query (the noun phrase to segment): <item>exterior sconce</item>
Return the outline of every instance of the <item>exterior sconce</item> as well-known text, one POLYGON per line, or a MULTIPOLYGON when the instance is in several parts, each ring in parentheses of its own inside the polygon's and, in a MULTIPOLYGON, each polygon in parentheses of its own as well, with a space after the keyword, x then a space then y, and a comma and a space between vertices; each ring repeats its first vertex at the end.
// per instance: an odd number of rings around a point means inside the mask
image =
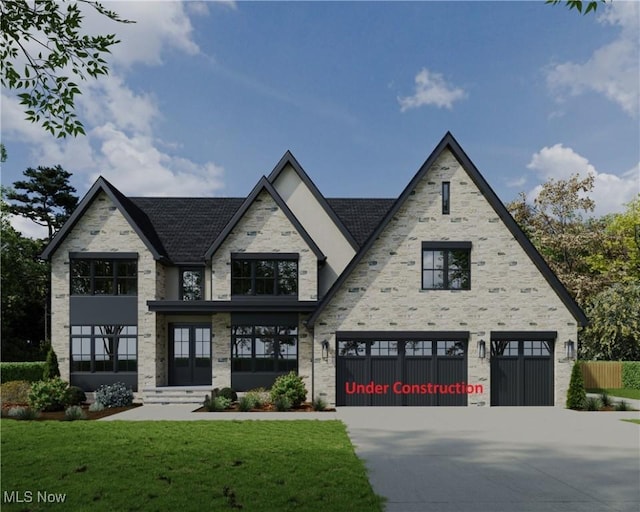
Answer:
POLYGON ((478 358, 483 359, 485 359, 486 355, 486 344, 484 340, 479 340, 477 344, 478 352, 478 358))
POLYGON ((575 359, 575 342, 570 339, 564 343, 565 347, 566 355, 566 359, 575 359))
POLYGON ((329 343, 327 340, 323 340, 321 344, 322 348, 322 358, 323 360, 327 360, 328 359, 329 351, 329 343))

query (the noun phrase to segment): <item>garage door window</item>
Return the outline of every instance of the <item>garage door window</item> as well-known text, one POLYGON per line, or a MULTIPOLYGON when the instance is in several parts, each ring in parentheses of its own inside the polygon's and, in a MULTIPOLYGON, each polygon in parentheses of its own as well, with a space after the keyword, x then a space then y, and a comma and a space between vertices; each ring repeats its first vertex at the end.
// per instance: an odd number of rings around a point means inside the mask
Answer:
POLYGON ((437 341, 437 355, 442 356, 449 356, 464 357, 464 345, 462 342, 446 341, 437 341))
POLYGON ((551 355, 550 347, 548 342, 540 341, 524 341, 523 344, 524 356, 547 356, 551 355))
POLYGON ((371 357, 379 357, 392 356, 394 357, 398 355, 398 343, 395 341, 374 341, 371 345, 371 357))
POLYGON ((405 357, 430 357, 432 354, 432 341, 407 341, 405 345, 405 357))
POLYGON ((366 342, 362 342, 349 340, 350 341, 338 341, 338 354, 341 356, 360 356, 364 357, 366 354, 366 342))

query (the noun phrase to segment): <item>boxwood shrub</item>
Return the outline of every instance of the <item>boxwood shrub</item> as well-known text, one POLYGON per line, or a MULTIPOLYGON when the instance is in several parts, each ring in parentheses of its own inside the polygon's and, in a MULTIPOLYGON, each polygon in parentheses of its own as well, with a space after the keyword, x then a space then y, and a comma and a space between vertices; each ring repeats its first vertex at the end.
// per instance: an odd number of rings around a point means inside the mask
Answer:
POLYGON ((640 361, 622 361, 622 384, 624 388, 639 389, 640 391, 640 361))
POLYGON ((59 411, 64 410, 69 398, 68 391, 68 383, 58 377, 53 379, 33 383, 28 397, 29 405, 34 409, 40 411, 59 411))
POLYGON ((290 403, 290 407, 297 407, 306 399, 307 393, 303 380, 293 371, 287 374, 279 376, 275 381, 271 388, 270 393, 272 402, 275 404, 279 397, 285 397, 290 403))
POLYGON ((44 361, 38 361, 34 362, 0 362, 0 383, 3 383, 13 381, 22 381, 35 382, 41 380, 43 375, 46 364, 44 361))

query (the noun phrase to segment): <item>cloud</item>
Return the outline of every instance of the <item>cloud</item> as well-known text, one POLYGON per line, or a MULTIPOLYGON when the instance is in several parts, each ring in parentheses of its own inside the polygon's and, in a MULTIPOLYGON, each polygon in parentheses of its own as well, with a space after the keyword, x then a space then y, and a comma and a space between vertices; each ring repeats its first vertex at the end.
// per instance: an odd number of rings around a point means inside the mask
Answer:
POLYGON ((24 236, 37 239, 46 238, 48 235, 48 228, 45 226, 40 226, 31 220, 21 216, 10 214, 8 217, 11 226, 18 231, 24 236))
POLYGON ((397 98, 402 112, 407 110, 424 106, 432 105, 440 108, 444 107, 451 109, 455 101, 463 99, 467 97, 467 93, 461 88, 455 87, 445 81, 442 74, 432 72, 424 68, 415 76, 415 93, 411 96, 397 98))
POLYGON ((588 91, 593 91, 601 94, 621 107, 629 115, 637 119, 640 109, 640 48, 638 44, 638 32, 640 28, 640 3, 621 1, 611 3, 604 8, 604 12, 598 17, 598 22, 620 27, 620 31, 616 39, 596 50, 586 62, 582 63, 567 62, 554 65, 547 71, 547 86, 556 94, 559 101, 564 100, 564 94, 571 96, 578 96, 588 91))
MULTIPOLYGON (((584 157, 577 153, 571 148, 558 144, 550 147, 543 147, 539 152, 535 153, 527 167, 536 173, 541 180, 546 181, 550 179, 563 180, 567 179, 573 174, 579 174, 582 178, 591 173, 594 177, 594 188, 589 195, 595 202, 596 206, 593 215, 599 216, 624 210, 624 204, 632 200, 640 191, 640 163, 632 169, 619 175, 605 172, 600 172, 584 157)), ((529 199, 536 198, 541 189, 540 184, 527 195, 529 199)))

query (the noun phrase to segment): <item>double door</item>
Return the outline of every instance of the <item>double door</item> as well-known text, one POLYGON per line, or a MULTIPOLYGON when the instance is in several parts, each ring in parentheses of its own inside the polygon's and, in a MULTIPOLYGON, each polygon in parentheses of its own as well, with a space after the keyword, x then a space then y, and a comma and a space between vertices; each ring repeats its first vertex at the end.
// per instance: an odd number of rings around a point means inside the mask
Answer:
POLYGON ((169 324, 169 384, 176 386, 203 385, 212 385, 211 337, 211 324, 169 324))

